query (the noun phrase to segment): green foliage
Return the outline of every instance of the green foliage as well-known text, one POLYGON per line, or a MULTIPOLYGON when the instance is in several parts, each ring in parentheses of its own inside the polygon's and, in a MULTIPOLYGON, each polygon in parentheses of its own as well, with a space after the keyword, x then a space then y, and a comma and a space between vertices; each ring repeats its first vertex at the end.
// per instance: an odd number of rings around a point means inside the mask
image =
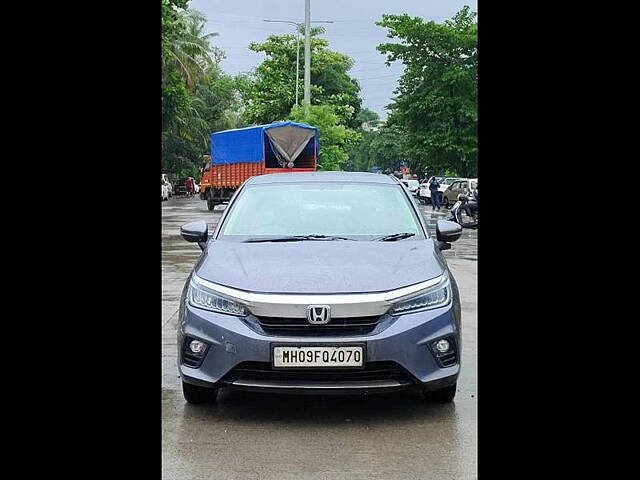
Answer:
POLYGON ((187 0, 162 0, 162 100, 163 130, 175 115, 187 108, 188 100, 188 93, 181 76, 175 68, 172 59, 172 49, 171 45, 179 39, 185 29, 179 10, 186 7, 187 0))
POLYGON ((162 124, 162 169, 177 178, 188 176, 198 177, 198 170, 202 163, 202 158, 209 150, 210 132, 236 127, 239 123, 240 97, 237 90, 235 79, 223 73, 218 64, 224 53, 209 43, 216 34, 204 34, 205 18, 201 13, 190 10, 178 10, 169 7, 177 3, 185 6, 186 2, 171 2, 164 0, 163 5, 163 14, 168 7, 167 18, 163 17, 163 24, 168 23, 167 36, 169 44, 163 45, 162 124))
POLYGON ((378 130, 363 132, 361 141, 352 145, 347 151, 349 156, 349 161, 345 166, 345 170, 356 171, 369 171, 374 167, 380 167, 384 170, 389 169, 393 171, 398 169, 399 164, 403 157, 400 147, 401 132, 397 128, 384 127, 378 130))
POLYGON ((401 148, 414 171, 450 170, 465 176, 475 176, 477 171, 477 33, 476 14, 465 7, 451 19, 441 24, 406 15, 383 15, 383 20, 376 23, 389 29, 388 38, 399 38, 400 43, 387 43, 377 46, 378 50, 387 55, 387 64, 401 60, 405 66, 387 124, 401 131, 401 148))
POLYGON ((323 170, 341 170, 343 165, 346 163, 349 157, 345 150, 346 147, 356 142, 360 139, 360 134, 340 123, 341 119, 332 106, 328 105, 311 105, 306 108, 302 106, 294 107, 288 119, 296 122, 309 124, 319 128, 320 146, 318 169, 323 170))
POLYGON ((361 135, 355 129, 361 126, 364 121, 376 121, 370 114, 361 115, 360 86, 347 73, 354 63, 348 56, 329 50, 327 40, 315 37, 325 31, 317 26, 311 30, 311 104, 306 110, 302 105, 304 93, 304 44, 302 34, 300 38, 299 75, 298 81, 299 107, 295 106, 297 44, 295 35, 271 35, 262 43, 253 43, 248 47, 253 51, 265 53, 267 57, 254 73, 236 77, 236 84, 245 105, 243 120, 251 124, 263 124, 288 119, 313 125, 319 129, 320 147, 318 168, 324 170, 341 170, 350 158, 345 150, 360 139, 361 135))
POLYGON ((167 58, 169 45, 179 37, 184 29, 178 10, 179 9, 186 9, 187 0, 161 0, 162 10, 162 37, 163 59, 167 58))
POLYGON ((356 116, 356 124, 360 126, 364 130, 368 130, 375 129, 379 127, 381 123, 379 115, 374 111, 367 108, 362 108, 356 116))
POLYGON ((193 10, 184 10, 177 13, 183 30, 165 46, 166 59, 164 68, 172 68, 179 72, 190 91, 194 87, 195 82, 206 76, 206 69, 217 64, 224 55, 220 49, 213 47, 209 44, 210 39, 218 35, 215 33, 204 34, 203 30, 206 22, 205 16, 200 12, 193 10))
POLYGON ((167 127, 174 118, 182 112, 187 110, 189 103, 189 98, 186 86, 183 81, 178 72, 174 70, 170 70, 165 73, 163 80, 162 97, 162 119, 163 129, 167 127))
MULTIPOLYGON (((255 74, 245 77, 245 89, 243 97, 247 103, 244 117, 247 123, 262 124, 284 120, 295 105, 296 75, 296 52, 298 47, 295 35, 270 35, 264 43, 251 43, 249 47, 252 51, 265 53, 267 57, 256 70, 255 74)), ((361 100, 359 96, 360 86, 347 73, 354 63, 347 55, 329 50, 327 40, 311 36, 311 84, 310 89, 312 105, 333 105, 333 113, 339 116, 340 121, 350 128, 355 128, 359 126, 356 119, 361 107, 361 100)), ((304 93, 304 41, 301 35, 299 45, 300 49, 298 86, 299 92, 299 104, 302 104, 304 93)), ((316 35, 324 32, 322 28, 313 28, 311 34, 316 35)))

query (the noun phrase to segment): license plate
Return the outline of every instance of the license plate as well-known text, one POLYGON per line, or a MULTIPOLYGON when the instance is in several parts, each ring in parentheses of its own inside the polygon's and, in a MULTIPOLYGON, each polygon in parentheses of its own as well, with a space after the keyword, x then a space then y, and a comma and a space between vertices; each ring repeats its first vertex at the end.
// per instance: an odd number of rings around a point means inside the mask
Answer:
POLYGON ((275 346, 273 349, 273 367, 364 367, 364 351, 363 346, 275 346))

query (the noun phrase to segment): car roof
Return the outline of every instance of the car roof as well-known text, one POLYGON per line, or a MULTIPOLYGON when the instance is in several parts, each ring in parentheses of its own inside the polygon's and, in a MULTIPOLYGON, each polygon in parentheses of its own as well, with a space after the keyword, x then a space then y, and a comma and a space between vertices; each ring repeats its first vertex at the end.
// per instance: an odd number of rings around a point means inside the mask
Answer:
POLYGON ((246 184, 250 185, 284 183, 344 182, 357 183, 397 184, 397 180, 388 175, 364 172, 348 172, 326 171, 324 172, 307 172, 285 173, 278 173, 262 175, 253 177, 247 180, 246 184))

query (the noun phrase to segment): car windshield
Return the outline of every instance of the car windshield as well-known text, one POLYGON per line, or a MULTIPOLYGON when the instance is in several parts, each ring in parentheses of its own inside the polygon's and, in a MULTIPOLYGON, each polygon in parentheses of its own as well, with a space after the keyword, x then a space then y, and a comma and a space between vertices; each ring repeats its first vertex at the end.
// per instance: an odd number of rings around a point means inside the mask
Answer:
POLYGON ((408 186, 411 187, 417 187, 419 186, 419 182, 416 180, 408 180, 408 186))
POLYGON ((453 184, 452 183, 455 181, 459 179, 455 178, 448 178, 441 182, 447 185, 453 184))
POLYGON ((413 234, 393 240, 424 238, 419 222, 405 194, 399 185, 367 183, 306 182, 297 184, 281 183, 258 185, 247 185, 232 204, 220 230, 219 239, 237 241, 254 241, 262 239, 298 236, 311 236, 315 238, 340 237, 353 240, 372 240, 395 234, 413 234))

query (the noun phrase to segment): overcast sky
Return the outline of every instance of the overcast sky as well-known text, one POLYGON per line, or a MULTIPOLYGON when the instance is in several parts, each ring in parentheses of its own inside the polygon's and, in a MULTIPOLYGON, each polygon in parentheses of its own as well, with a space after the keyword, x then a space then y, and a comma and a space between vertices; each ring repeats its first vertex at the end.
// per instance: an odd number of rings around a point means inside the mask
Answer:
MULTIPOLYGON (((466 5, 477 12, 477 0, 311 0, 311 20, 333 20, 334 24, 325 24, 326 33, 322 37, 328 40, 330 49, 349 55, 356 62, 349 74, 360 81, 363 105, 377 112, 382 118, 386 118, 385 105, 389 103, 403 69, 402 63, 396 62, 389 68, 384 64, 385 56, 375 50, 378 44, 388 41, 386 35, 387 29, 377 26, 373 23, 380 20, 383 13, 405 13, 441 23, 466 5)), ((204 13, 207 18, 207 32, 217 32, 220 36, 213 38, 213 43, 225 51, 226 57, 220 65, 229 75, 248 71, 259 65, 265 58, 264 53, 251 52, 247 47, 251 41, 261 42, 270 34, 295 33, 295 27, 287 24, 267 23, 263 19, 271 19, 304 22, 304 0, 190 0, 189 6, 204 13)))

